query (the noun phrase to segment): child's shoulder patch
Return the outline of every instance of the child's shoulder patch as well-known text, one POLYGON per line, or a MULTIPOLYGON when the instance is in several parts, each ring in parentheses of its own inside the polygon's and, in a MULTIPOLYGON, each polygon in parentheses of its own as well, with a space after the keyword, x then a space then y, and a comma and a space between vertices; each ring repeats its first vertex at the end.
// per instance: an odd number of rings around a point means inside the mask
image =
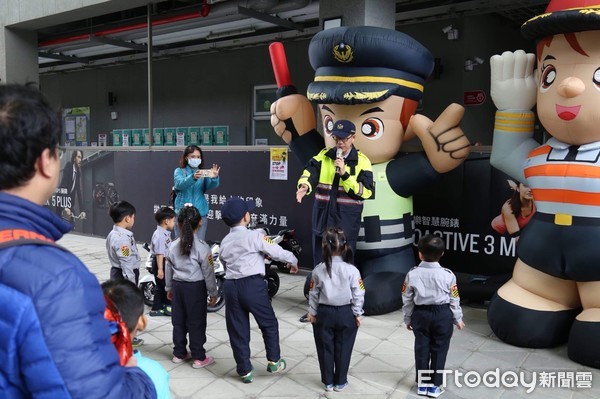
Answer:
POLYGON ((128 245, 124 245, 120 248, 122 256, 124 256, 126 257, 130 255, 130 249, 128 245))
POLYGON ((460 298, 458 288, 456 284, 454 284, 451 288, 451 293, 452 297, 456 298, 460 298))

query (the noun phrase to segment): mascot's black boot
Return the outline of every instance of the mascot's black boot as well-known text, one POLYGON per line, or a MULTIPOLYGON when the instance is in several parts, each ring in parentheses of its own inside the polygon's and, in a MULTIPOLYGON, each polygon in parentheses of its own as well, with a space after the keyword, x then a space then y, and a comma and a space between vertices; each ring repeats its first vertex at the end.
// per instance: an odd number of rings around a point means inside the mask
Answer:
POLYGON ((385 271, 387 272, 378 272, 372 273, 362 278, 365 289, 365 299, 363 307, 365 315, 377 315, 389 313, 402 307, 402 287, 405 277, 404 273, 385 271))
POLYGON ((507 343, 515 346, 533 348, 544 348, 553 347, 566 342, 569 335, 569 331, 576 315, 580 313, 580 309, 560 311, 541 311, 525 308, 506 301, 496 293, 492 299, 487 312, 488 322, 492 330, 499 339, 507 343))
POLYGON ((572 360, 583 365, 595 368, 600 368, 600 346, 598 342, 600 335, 600 322, 595 322, 575 320, 571 329, 568 342, 568 357, 572 360))

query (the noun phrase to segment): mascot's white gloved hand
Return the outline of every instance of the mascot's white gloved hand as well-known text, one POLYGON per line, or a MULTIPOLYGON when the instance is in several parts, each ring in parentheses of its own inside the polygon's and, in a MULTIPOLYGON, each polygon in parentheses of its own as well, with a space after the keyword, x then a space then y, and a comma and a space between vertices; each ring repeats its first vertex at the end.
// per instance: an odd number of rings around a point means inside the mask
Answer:
POLYGON ((537 79, 533 69, 535 61, 535 55, 530 53, 526 53, 522 50, 518 50, 513 53, 508 51, 498 55, 492 56, 490 60, 491 74, 491 85, 490 94, 495 105, 498 110, 528 110, 532 109, 536 102, 537 86, 537 79))

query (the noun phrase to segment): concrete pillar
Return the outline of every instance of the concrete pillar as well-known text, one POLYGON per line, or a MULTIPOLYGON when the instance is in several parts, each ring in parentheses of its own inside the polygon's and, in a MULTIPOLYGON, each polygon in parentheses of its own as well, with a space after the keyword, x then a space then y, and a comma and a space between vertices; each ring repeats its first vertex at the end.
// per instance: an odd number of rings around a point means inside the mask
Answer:
POLYGON ((22 84, 30 82, 39 83, 38 50, 37 35, 34 31, 5 28, 0 30, 0 39, 3 48, 0 51, 4 62, 0 63, 0 78, 2 83, 17 83, 22 84))
POLYGON ((342 26, 376 26, 391 29, 395 29, 395 8, 396 0, 347 0, 343 1, 335 0, 321 0, 319 3, 319 15, 321 26, 323 26, 323 20, 342 17, 342 26))

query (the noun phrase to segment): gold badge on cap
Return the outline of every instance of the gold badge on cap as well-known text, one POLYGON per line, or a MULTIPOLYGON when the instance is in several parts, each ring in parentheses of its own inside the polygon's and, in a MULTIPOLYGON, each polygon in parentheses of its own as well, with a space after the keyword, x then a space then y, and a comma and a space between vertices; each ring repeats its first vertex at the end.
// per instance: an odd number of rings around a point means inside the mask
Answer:
POLYGON ((311 101, 316 101, 320 100, 321 101, 325 101, 328 97, 328 95, 327 94, 323 92, 319 93, 312 93, 308 92, 307 95, 308 99, 311 101))
POLYGON ((334 46, 333 48, 333 52, 334 58, 338 61, 343 63, 347 63, 353 60, 353 51, 352 47, 342 42, 341 43, 334 46))

